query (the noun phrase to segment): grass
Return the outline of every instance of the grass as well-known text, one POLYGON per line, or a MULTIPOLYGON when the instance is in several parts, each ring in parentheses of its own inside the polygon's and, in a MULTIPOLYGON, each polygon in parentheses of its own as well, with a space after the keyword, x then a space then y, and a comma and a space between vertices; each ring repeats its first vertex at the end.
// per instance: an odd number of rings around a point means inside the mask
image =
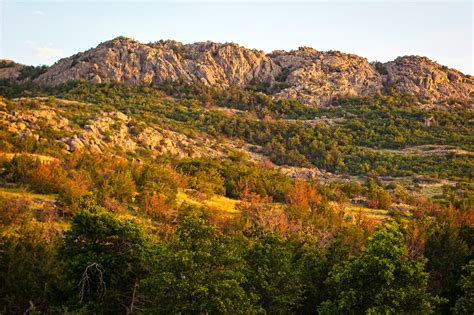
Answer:
MULTIPOLYGON (((224 196, 216 195, 204 200, 199 200, 191 196, 183 191, 179 191, 177 195, 178 204, 185 202, 193 205, 206 207, 220 212, 224 212, 230 214, 234 214, 239 212, 236 205, 241 201, 234 199, 228 198, 224 196)), ((383 221, 389 218, 389 211, 382 209, 375 209, 353 204, 348 204, 350 205, 345 206, 344 211, 349 214, 356 215, 360 211, 369 218, 379 221, 383 221)))
POLYGON ((14 158, 16 154, 17 155, 27 155, 32 157, 37 158, 42 162, 51 162, 59 160, 53 157, 44 155, 28 153, 12 153, 0 152, 0 159, 6 160, 8 161, 14 158))
POLYGON ((381 221, 386 220, 389 216, 389 210, 368 208, 363 206, 350 204, 351 205, 349 205, 345 207, 345 211, 349 212, 350 214, 355 215, 360 211, 366 216, 370 219, 375 219, 373 220, 381 221))
POLYGON ((11 197, 20 197, 24 196, 33 199, 41 199, 50 201, 56 199, 57 195, 53 194, 40 194, 28 192, 21 188, 10 188, 0 187, 0 195, 5 195, 11 197))
POLYGON ((236 209, 236 205, 240 202, 237 200, 228 198, 224 196, 215 195, 209 199, 204 201, 204 204, 210 208, 221 211, 229 213, 236 213, 240 212, 236 209))
POLYGON ((176 197, 177 198, 177 202, 178 204, 182 204, 183 202, 198 206, 202 206, 202 203, 192 198, 187 194, 182 191, 179 191, 176 197))
POLYGON ((233 214, 238 212, 236 205, 240 202, 237 200, 225 197, 226 196, 215 195, 207 199, 201 201, 189 195, 182 191, 178 191, 177 197, 178 205, 184 202, 198 206, 202 206, 210 208, 217 211, 226 212, 230 214, 233 214))

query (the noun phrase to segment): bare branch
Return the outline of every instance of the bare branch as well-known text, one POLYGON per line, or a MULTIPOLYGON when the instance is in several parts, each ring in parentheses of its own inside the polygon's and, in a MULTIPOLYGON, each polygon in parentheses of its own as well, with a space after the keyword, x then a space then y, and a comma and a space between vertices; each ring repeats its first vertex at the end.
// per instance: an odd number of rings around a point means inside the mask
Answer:
POLYGON ((94 262, 85 268, 83 274, 79 283, 80 289, 79 295, 80 301, 80 303, 82 303, 84 299, 85 289, 86 291, 86 286, 89 287, 90 285, 90 278, 89 273, 92 268, 96 268, 94 269, 98 272, 99 278, 99 283, 97 287, 97 294, 105 294, 106 290, 106 284, 103 278, 103 274, 104 270, 99 264, 94 262))

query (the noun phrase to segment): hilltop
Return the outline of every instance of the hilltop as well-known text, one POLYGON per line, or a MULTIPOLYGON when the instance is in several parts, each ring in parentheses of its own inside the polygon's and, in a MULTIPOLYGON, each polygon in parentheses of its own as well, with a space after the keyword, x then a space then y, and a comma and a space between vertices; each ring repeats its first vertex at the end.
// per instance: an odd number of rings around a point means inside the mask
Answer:
MULTIPOLYGON (((227 88, 233 86, 243 87, 257 83, 274 98, 295 98, 308 105, 317 106, 327 105, 337 99, 347 97, 372 97, 378 93, 387 94, 390 89, 417 97, 424 103, 438 103, 446 101, 456 101, 472 105, 474 96, 474 85, 472 77, 439 64, 425 57, 415 56, 403 56, 387 63, 374 62, 370 63, 366 58, 337 51, 319 51, 312 48, 304 47, 291 51, 275 51, 270 53, 246 48, 234 43, 223 43, 205 42, 186 44, 170 40, 145 44, 125 37, 118 37, 88 50, 60 60, 53 65, 31 75, 30 79, 39 84, 56 85, 74 80, 83 80, 94 83, 117 82, 134 85, 158 84, 168 81, 201 82, 209 86, 220 88, 227 88)), ((21 76, 21 66, 8 60, 0 64, 0 78, 25 79, 25 75, 21 76)))

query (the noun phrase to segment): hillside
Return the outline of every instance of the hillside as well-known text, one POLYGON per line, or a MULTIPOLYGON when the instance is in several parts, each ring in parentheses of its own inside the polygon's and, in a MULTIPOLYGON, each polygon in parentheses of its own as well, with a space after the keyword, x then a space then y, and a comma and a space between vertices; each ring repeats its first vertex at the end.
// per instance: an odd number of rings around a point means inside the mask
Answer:
POLYGON ((0 314, 292 314, 433 314, 465 314, 471 300, 474 212, 474 116, 471 78, 421 57, 401 57, 392 62, 372 64, 362 57, 335 52, 320 52, 310 48, 266 54, 231 44, 201 43, 185 45, 171 41, 144 44, 120 37, 46 67, 27 67, 8 61, 0 62, 0 284, 0 314))
MULTIPOLYGON (((73 80, 83 80, 96 83, 109 82, 121 82, 134 85, 159 83, 182 80, 189 83, 196 81, 215 87, 245 86, 255 81, 268 86, 269 93, 277 98, 296 98, 306 104, 316 106, 326 105, 339 98, 353 96, 374 96, 377 92, 386 93, 388 89, 393 88, 400 92, 415 96, 427 102, 436 103, 455 100, 472 105, 474 94, 474 83, 471 77, 432 61, 425 57, 413 56, 400 57, 393 61, 385 63, 371 63, 365 58, 336 51, 318 51, 312 48, 303 47, 293 51, 277 51, 266 54, 262 51, 248 49, 233 43, 224 44, 209 42, 186 44, 174 41, 162 41, 144 44, 128 38, 118 37, 89 50, 60 60, 35 78, 36 83, 57 85, 73 80)), ((0 78, 10 77, 17 78, 19 74, 11 69, 15 63, 6 63, 0 70, 0 78)))

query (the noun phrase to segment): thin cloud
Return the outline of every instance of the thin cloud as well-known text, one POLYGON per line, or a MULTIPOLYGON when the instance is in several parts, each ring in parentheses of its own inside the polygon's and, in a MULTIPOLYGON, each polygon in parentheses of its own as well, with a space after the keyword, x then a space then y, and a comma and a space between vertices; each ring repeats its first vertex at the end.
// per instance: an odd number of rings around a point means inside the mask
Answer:
POLYGON ((42 16, 46 15, 45 14, 45 12, 40 10, 37 10, 33 12, 33 15, 42 16))
POLYGON ((35 47, 34 51, 38 57, 46 59, 55 59, 61 57, 63 53, 63 51, 62 49, 58 49, 46 46, 37 46, 39 47, 35 47))
POLYGON ((50 42, 46 45, 39 44, 33 41, 29 40, 28 40, 24 42, 30 49, 33 54, 37 57, 43 60, 48 61, 53 61, 59 58, 63 55, 63 50, 59 48, 54 48, 50 42))

